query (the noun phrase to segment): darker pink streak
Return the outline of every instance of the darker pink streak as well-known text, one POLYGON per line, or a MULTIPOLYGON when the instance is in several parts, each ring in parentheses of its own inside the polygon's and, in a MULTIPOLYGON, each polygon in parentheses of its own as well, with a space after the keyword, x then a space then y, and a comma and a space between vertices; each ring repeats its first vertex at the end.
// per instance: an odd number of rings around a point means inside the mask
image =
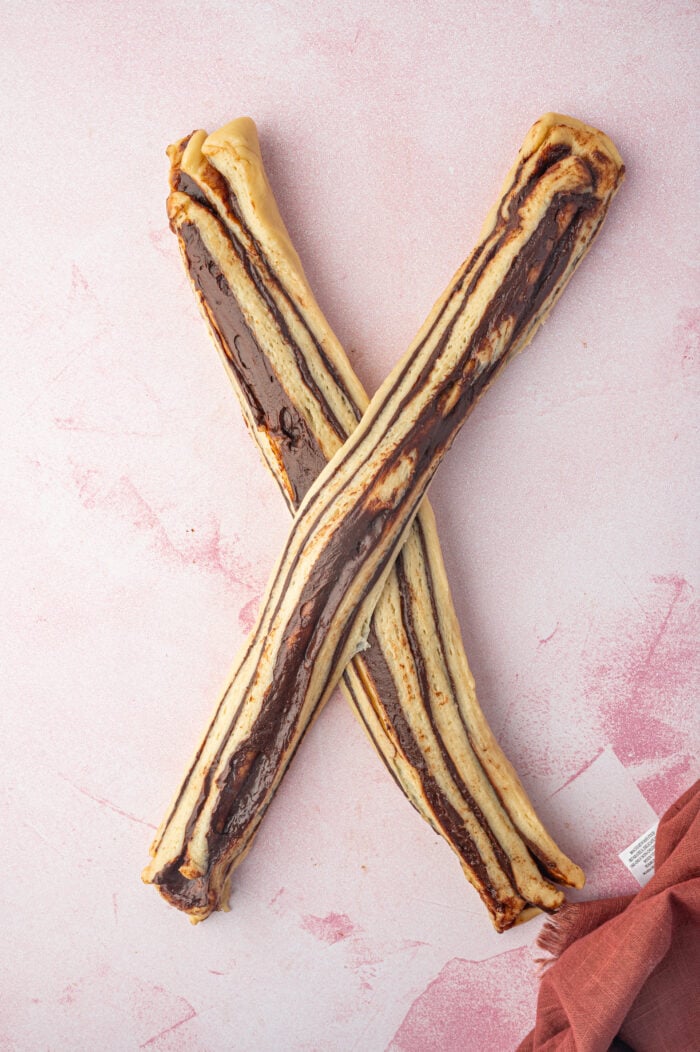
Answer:
POLYGON ((591 767, 594 762, 601 756, 604 751, 604 747, 601 746, 593 755, 552 794, 553 797, 571 784, 591 767))
POLYGON ((560 626, 558 622, 553 630, 550 634, 543 638, 539 639, 538 644, 538 649, 543 646, 547 644, 556 634, 559 630, 560 626))
POLYGON ((678 315, 678 321, 673 332, 675 356, 680 363, 682 371, 687 374, 696 369, 700 361, 700 309, 692 307, 681 310, 678 315))
POLYGON ((669 802, 679 797, 693 779, 697 773, 697 757, 693 754, 684 754, 673 761, 665 769, 640 781, 640 787, 645 797, 658 815, 667 809, 669 802))
POLYGON ((437 976, 413 1002, 386 1052, 490 1052, 515 1048, 531 1025, 536 1001, 537 985, 534 966, 528 949, 523 947, 484 961, 471 961, 459 958, 450 959, 437 976), (507 997, 499 997, 498 990, 507 990, 507 997))
POLYGON ((80 986, 80 982, 76 982, 67 985, 63 990, 58 1000, 58 1004, 66 1006, 74 1004, 76 1000, 76 995, 80 986))
POLYGON ((192 1006, 188 1006, 188 1014, 171 1025, 165 1028, 141 1044, 139 1048, 146 1048, 154 1044, 166 1035, 193 1019, 198 1014, 192 1006))
MULTIPOLYGON (((141 533, 147 534, 151 545, 163 559, 184 566, 194 565, 221 576, 232 586, 241 586, 260 594, 260 581, 250 565, 238 556, 232 546, 222 540, 220 525, 214 520, 204 529, 187 529, 176 543, 167 531, 157 511, 140 492, 130 478, 123 476, 107 485, 96 469, 73 467, 73 478, 83 507, 89 510, 98 508, 112 511, 120 519, 141 533)), ((238 538, 233 538, 234 545, 238 538)))
POLYGON ((59 773, 61 777, 76 790, 101 806, 110 809, 115 813, 135 823, 140 824, 155 830, 157 827, 146 821, 130 813, 123 810, 108 800, 95 795, 86 789, 74 783, 64 775, 59 773))
POLYGON ((260 601, 260 596, 255 596, 244 605, 239 612, 238 619, 241 626, 246 632, 250 632, 255 624, 257 614, 260 601))
POLYGON ((86 278, 76 263, 72 263, 71 270, 71 293, 73 298, 90 293, 90 287, 86 278))
MULTIPOLYGON (((70 1015, 77 1020, 88 1020, 92 1018, 96 1005, 101 1006, 105 1018, 113 1021, 115 1035, 119 1025, 122 1030, 122 1038, 119 1048, 175 1048, 166 1036, 197 1016, 197 1010, 183 997, 173 994, 164 987, 144 980, 134 975, 112 969, 108 964, 101 962, 88 974, 78 978, 64 988, 57 1000, 56 1011, 70 1015)), ((182 1047, 181 1041, 176 1047, 182 1047)))
MULTIPOLYGON (((621 761, 627 767, 679 756, 687 728, 676 715, 687 709, 687 719, 692 720, 692 709, 698 686, 697 637, 700 624, 698 605, 693 599, 693 590, 683 578, 675 575, 654 577, 650 594, 642 596, 631 612, 606 635, 589 665, 587 696, 597 707, 603 730, 621 761), (670 719, 668 713, 676 714, 675 725, 670 719)), ((648 796, 649 802, 656 808, 658 802, 648 796)))
POLYGON ((172 238, 168 227, 164 227, 159 229, 149 231, 148 237, 154 247, 159 254, 167 258, 176 256, 176 249, 172 244, 172 238))
POLYGON ((302 920, 302 927, 320 941, 333 944, 348 938, 357 930, 350 918, 345 914, 331 912, 323 918, 312 915, 305 915, 302 920))

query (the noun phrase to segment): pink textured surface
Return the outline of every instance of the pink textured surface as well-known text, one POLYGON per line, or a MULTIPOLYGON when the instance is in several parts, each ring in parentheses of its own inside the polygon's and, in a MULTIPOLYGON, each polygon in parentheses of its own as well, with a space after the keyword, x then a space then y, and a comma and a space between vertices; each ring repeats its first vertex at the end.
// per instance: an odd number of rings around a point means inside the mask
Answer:
POLYGON ((585 896, 627 891, 636 886, 616 856, 697 776, 697 561, 693 546, 699 317, 692 223, 698 168, 692 53, 698 11, 684 2, 389 3, 129 3, 9 3, 3 8, 4 235, 1 242, 3 431, 2 708, 3 943, 0 1049, 150 1049, 174 1052, 511 1049, 532 1023, 537 988, 531 952, 539 921, 498 937, 451 854, 403 801, 338 695, 309 734, 234 886, 232 911, 194 929, 138 880, 151 836, 217 696, 287 528, 287 514, 247 435, 188 288, 164 215, 165 145, 175 137, 247 113, 257 120, 273 186, 318 297, 368 388, 377 387, 466 253, 531 121, 549 108, 572 113, 609 131, 627 162, 629 176, 597 245, 536 342, 495 385, 468 424, 431 490, 454 592, 483 707, 552 830, 590 875, 585 896))

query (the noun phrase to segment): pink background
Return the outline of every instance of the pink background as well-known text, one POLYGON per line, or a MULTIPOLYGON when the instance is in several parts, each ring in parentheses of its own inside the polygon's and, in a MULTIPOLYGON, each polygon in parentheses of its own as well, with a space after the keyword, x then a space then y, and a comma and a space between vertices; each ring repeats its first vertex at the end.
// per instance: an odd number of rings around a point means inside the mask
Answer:
POLYGON ((693 230, 698 164, 693 4, 680 2, 366 3, 188 3, 4 3, 0 101, 3 111, 2 370, 2 710, 3 956, 0 1049, 125 1049, 445 1052, 511 1049, 533 1023, 536 993, 533 947, 540 920, 498 937, 453 856, 399 795, 340 696, 334 696, 298 754, 249 858, 236 875, 230 913, 193 928, 138 879, 150 839, 212 708, 288 526, 287 514, 254 449, 187 285, 165 217, 166 144, 196 127, 212 129, 241 113, 255 117, 274 190, 319 299, 368 389, 375 390, 468 250, 530 123, 549 108, 571 113, 608 130, 623 154, 629 174, 599 241, 536 342, 497 383, 471 418, 432 489, 452 585, 483 708, 554 834, 588 872, 587 897, 636 888, 617 856, 697 777, 697 570, 692 469, 697 466, 698 309, 693 230))

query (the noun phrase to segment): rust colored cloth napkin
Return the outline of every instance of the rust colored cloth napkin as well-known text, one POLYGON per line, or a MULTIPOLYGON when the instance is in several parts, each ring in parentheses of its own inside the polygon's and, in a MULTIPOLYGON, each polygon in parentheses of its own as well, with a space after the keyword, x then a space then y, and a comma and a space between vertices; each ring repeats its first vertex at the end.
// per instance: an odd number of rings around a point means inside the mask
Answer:
POLYGON ((637 895, 567 905, 549 922, 540 936, 539 945, 556 959, 543 976, 539 993, 535 1028, 519 1046, 518 1052, 606 1052, 611 1048, 630 1048, 636 1052, 697 1052, 700 1048, 700 780, 664 814, 658 827, 655 848, 655 875, 637 895))

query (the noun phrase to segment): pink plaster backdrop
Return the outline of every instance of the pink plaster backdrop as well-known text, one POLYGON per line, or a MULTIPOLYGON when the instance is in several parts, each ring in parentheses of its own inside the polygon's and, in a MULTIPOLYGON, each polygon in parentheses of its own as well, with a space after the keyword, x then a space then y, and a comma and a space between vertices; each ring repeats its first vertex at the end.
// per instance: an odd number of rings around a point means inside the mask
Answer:
POLYGON ((9 1, 2 6, 3 213, 2 262, 2 708, 3 953, 0 1046, 3 1050, 150 1049, 166 1052, 387 1050, 409 1052, 512 1049, 534 1020, 536 922, 498 937, 452 856, 397 792, 339 695, 334 697, 304 743, 249 858, 236 875, 230 912, 194 929, 139 880, 149 841, 243 639, 289 520, 257 456, 188 288, 164 214, 167 143, 196 127, 214 128, 238 114, 256 118, 274 190, 319 299, 368 388, 375 390, 468 250, 530 123, 549 108, 569 112, 607 129, 620 147, 630 172, 601 238, 534 345, 499 380, 468 424, 431 490, 458 608, 483 707, 555 835, 588 871, 588 896, 635 889, 617 855, 697 776, 697 561, 694 540, 698 310, 693 229, 698 163, 693 4, 680 2, 380 3, 51 3, 9 1))

